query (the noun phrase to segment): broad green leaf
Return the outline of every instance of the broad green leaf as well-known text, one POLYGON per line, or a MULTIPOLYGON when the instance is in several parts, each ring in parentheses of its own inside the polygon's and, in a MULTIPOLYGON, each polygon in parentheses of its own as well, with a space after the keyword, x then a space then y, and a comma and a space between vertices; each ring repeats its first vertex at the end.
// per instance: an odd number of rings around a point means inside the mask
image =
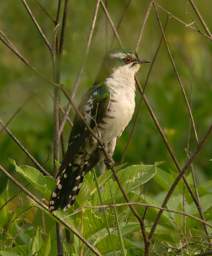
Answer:
POLYGON ((33 255, 38 253, 40 250, 42 246, 42 242, 43 242, 41 235, 41 231, 40 228, 37 228, 36 231, 34 239, 33 237, 32 246, 32 253, 33 255))
POLYGON ((21 245, 17 246, 16 246, 12 248, 8 248, 7 250, 0 250, 0 256, 30 256, 32 255, 31 252, 28 251, 27 245, 19 246, 21 245))
POLYGON ((49 233, 47 241, 45 243, 44 242, 40 251, 42 253, 39 255, 46 256, 50 256, 51 254, 51 236, 49 233))
POLYGON ((20 256, 20 254, 14 252, 10 252, 8 249, 8 251, 4 250, 0 250, 0 255, 3 256, 20 256))
POLYGON ((119 178, 121 183, 124 184, 125 188, 130 191, 130 190, 134 190, 142 185, 146 183, 154 177, 157 173, 158 169, 157 165, 148 165, 141 164, 137 165, 132 165, 120 170, 117 174, 119 178))
POLYGON ((55 182, 53 178, 52 177, 44 176, 40 171, 33 167, 32 166, 24 165, 18 166, 13 160, 13 163, 15 167, 16 172, 23 176, 35 189, 42 193, 45 197, 49 198, 55 186, 55 182))
POLYGON ((4 192, 5 189, 7 185, 8 179, 6 175, 0 171, 0 195, 3 191, 4 192))
POLYGON ((160 170, 156 176, 155 175, 154 180, 162 189, 167 190, 169 189, 170 185, 174 180, 175 177, 174 177, 173 173, 170 173, 166 171, 160 169, 160 170))

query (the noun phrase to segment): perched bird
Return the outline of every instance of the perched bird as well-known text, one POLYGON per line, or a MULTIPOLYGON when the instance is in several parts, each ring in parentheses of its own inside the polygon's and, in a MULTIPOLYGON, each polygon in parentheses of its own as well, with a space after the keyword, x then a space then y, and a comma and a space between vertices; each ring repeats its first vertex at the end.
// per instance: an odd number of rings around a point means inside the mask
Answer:
POLYGON ((49 204, 49 210, 53 211, 57 209, 67 209, 74 203, 85 175, 90 170, 98 163, 106 159, 102 148, 97 140, 91 133, 88 128, 89 127, 104 146, 104 148, 111 162, 115 148, 117 139, 122 133, 130 121, 133 115, 135 107, 135 75, 142 63, 146 63, 149 61, 141 61, 136 54, 130 52, 120 51, 122 52, 111 53, 108 58, 104 61, 100 73, 100 77, 104 77, 102 81, 97 81, 85 96, 80 105, 79 110, 84 118, 84 120, 77 115, 75 118, 74 123, 69 140, 67 152, 61 165, 59 173, 57 177, 57 184, 55 189, 51 196, 49 204))

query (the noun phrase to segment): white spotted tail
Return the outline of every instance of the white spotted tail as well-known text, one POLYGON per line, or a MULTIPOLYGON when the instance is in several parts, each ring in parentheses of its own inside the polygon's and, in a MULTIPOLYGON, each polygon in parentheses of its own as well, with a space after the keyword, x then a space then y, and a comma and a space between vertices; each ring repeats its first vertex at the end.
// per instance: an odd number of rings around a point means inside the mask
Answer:
POLYGON ((77 194, 79 193, 80 189, 85 173, 83 170, 84 168, 79 165, 75 165, 69 164, 69 166, 64 170, 63 170, 57 178, 57 182, 56 187, 54 191, 51 196, 51 198, 49 204, 49 211, 53 211, 59 208, 66 210, 68 208, 73 205, 76 199, 77 194))

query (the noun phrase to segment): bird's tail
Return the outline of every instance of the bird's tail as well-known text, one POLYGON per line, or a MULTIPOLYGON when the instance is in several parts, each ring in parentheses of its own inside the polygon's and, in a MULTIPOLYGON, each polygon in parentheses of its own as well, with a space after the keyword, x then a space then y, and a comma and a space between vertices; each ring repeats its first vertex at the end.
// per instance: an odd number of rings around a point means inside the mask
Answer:
POLYGON ((62 209, 67 208, 74 204, 76 197, 80 190, 80 189, 85 173, 84 167, 79 165, 74 164, 70 164, 65 170, 61 171, 57 178, 57 185, 54 191, 51 196, 51 198, 49 204, 49 210, 52 211, 57 210, 58 208, 62 209))

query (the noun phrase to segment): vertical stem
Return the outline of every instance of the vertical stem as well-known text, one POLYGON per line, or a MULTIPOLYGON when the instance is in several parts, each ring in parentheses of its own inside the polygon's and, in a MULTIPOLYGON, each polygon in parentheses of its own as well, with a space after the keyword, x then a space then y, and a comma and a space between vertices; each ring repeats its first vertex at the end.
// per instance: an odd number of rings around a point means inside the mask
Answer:
MULTIPOLYGON (((54 128, 54 132, 53 153, 53 163, 55 176, 57 173, 57 169, 56 162, 59 161, 60 155, 60 146, 59 141, 60 143, 59 128, 60 123, 59 118, 59 102, 60 100, 59 89, 60 88, 56 87, 54 88, 53 107, 54 128)), ((61 5, 61 1, 58 1, 57 18, 56 16, 55 30, 56 36, 55 34, 53 49, 53 60, 52 58, 53 66, 53 81, 59 84, 60 82, 60 56, 58 53, 59 40, 58 35, 57 27, 59 24, 59 16, 61 5)), ((56 223, 56 229, 57 249, 57 255, 59 256, 63 256, 63 248, 62 244, 61 237, 60 227, 58 223, 56 223)))
MULTIPOLYGON (((54 142, 53 149, 54 147, 53 155, 54 153, 53 159, 54 163, 53 163, 55 174, 57 174, 57 170, 56 163, 60 158, 60 137, 59 133, 60 119, 59 114, 60 92, 58 87, 55 87, 54 90, 54 138, 54 142)), ((57 50, 58 42, 57 44, 58 38, 56 37, 55 47, 54 51, 53 60, 53 81, 59 84, 60 82, 60 56, 58 53, 58 48, 57 50)), ((57 247, 57 252, 58 256, 63 256, 63 248, 61 239, 60 228, 59 224, 57 222, 56 227, 57 247)))
MULTIPOLYGON (((60 100, 59 89, 60 88, 56 87, 54 89, 54 107, 53 105, 54 111, 53 110, 54 118, 54 157, 53 155, 54 161, 54 168, 55 172, 57 172, 55 162, 59 160, 59 151, 60 153, 59 144, 60 140, 59 135, 59 104, 60 100)), ((60 82, 60 69, 59 60, 59 56, 57 53, 57 49, 54 54, 53 61, 53 81, 59 84, 60 82)))
MULTIPOLYGON (((65 30, 68 5, 68 0, 65 0, 64 5, 63 13, 61 23, 61 29, 60 26, 60 22, 61 0, 58 0, 58 5, 56 17, 55 30, 54 55, 53 53, 53 81, 58 84, 60 84, 60 66, 61 56, 63 49, 64 38, 65 30)), ((60 161, 60 112, 59 108, 60 102, 60 89, 59 87, 55 87, 54 92, 54 166, 55 174, 57 174, 56 161, 60 161)), ((63 246, 61 236, 61 232, 59 224, 56 224, 57 249, 57 252, 58 256, 63 256, 63 246)))

